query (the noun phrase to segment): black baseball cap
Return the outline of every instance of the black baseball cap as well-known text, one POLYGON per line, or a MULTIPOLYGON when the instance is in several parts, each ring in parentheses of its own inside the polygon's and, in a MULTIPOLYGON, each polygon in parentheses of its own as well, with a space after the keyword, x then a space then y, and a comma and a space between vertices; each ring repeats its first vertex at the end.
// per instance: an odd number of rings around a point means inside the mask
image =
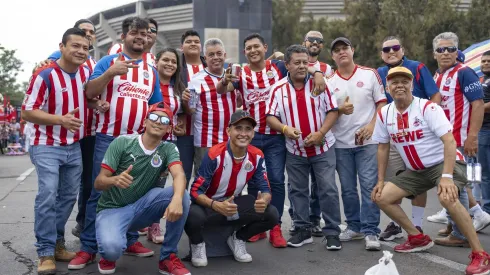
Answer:
POLYGON ((232 114, 229 124, 229 127, 236 124, 242 120, 246 119, 250 121, 252 124, 254 128, 257 124, 256 120, 251 116, 249 112, 242 110, 237 110, 236 112, 232 114))
POLYGON ((349 46, 352 46, 352 44, 349 39, 348 39, 344 37, 339 37, 335 39, 331 42, 331 52, 332 52, 335 46, 338 42, 341 42, 349 46))

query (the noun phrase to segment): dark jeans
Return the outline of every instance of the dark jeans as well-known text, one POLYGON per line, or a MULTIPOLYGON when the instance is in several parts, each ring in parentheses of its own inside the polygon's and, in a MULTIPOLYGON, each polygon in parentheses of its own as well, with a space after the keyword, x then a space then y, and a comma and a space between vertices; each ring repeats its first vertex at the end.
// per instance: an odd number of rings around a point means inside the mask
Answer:
POLYGON ((95 136, 85 136, 80 142, 80 146, 82 154, 82 160, 83 166, 82 179, 78 196, 78 213, 76 219, 77 223, 82 230, 84 226, 86 206, 92 190, 92 181, 93 163, 93 159, 95 143, 95 136))
MULTIPOLYGON (((267 173, 270 185, 272 198, 271 203, 278 210, 279 216, 279 223, 281 223, 281 218, 284 210, 285 194, 285 160, 286 156, 285 139, 283 135, 268 135, 257 133, 256 132, 251 144, 263 151, 264 155, 267 173)), ((249 183, 248 185, 248 194, 256 197, 259 189, 254 185, 249 183)))
POLYGON ((188 187, 192 174, 193 163, 194 155, 194 136, 179 136, 178 135, 176 144, 178 148, 180 153, 180 157, 186 177, 187 182, 187 186, 185 187, 188 187))
MULTIPOLYGON (((318 196, 318 187, 316 181, 315 175, 312 169, 310 169, 311 184, 310 189, 310 201, 309 216, 312 227, 319 226, 320 226, 321 217, 320 202, 318 196)), ((291 202, 291 200, 289 197, 290 201, 290 206, 288 210, 288 212, 292 220, 294 220, 294 209, 291 202)), ((288 196, 290 192, 291 191, 290 186, 288 183, 288 196)))
POLYGON ((481 200, 482 205, 482 209, 488 213, 490 213, 490 168, 489 170, 490 164, 490 130, 480 130, 478 138, 478 159, 481 165, 482 169, 482 179, 481 183, 482 201, 481 200))
POLYGON ((255 198, 249 194, 234 198, 234 202, 238 207, 239 219, 234 221, 228 221, 225 216, 209 208, 193 203, 190 208, 188 217, 185 226, 185 231, 190 240, 191 244, 198 244, 204 242, 202 231, 205 226, 211 226, 233 224, 238 230, 236 234, 238 239, 245 241, 257 234, 272 229, 278 222, 278 213, 276 209, 273 205, 269 205, 266 209, 264 213, 257 213, 254 208, 255 198))

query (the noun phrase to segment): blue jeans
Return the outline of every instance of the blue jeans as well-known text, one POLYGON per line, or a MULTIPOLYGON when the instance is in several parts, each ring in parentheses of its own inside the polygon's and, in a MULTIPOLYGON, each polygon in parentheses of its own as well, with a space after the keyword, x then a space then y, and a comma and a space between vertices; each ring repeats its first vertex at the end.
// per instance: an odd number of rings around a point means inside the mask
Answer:
POLYGON ((35 199, 34 211, 35 217, 34 229, 37 242, 36 241, 37 252, 39 257, 46 256, 53 256, 55 252, 56 240, 64 241, 65 225, 71 213, 77 198, 82 171, 82 160, 80 146, 78 142, 73 144, 65 146, 54 146, 38 145, 30 147, 29 151, 31 160, 35 167, 38 175, 38 192, 35 199))
POLYGON ((478 160, 482 167, 482 181, 480 187, 481 187, 482 199, 481 201, 483 210, 488 213, 490 213, 490 168, 489 170, 490 164, 490 130, 480 130, 478 137, 478 160))
MULTIPOLYGON (((85 217, 84 228, 80 236, 81 246, 81 250, 90 254, 94 254, 97 253, 97 246, 95 222, 96 220, 96 210, 98 201, 100 197, 101 192, 92 187, 91 196, 87 202, 85 217)), ((98 133, 97 132, 96 137, 93 160, 92 186, 101 169, 101 164, 106 151, 110 144, 115 138, 115 137, 98 133)), ((127 233, 128 242, 135 243, 139 236, 137 232, 132 231, 127 233)))
POLYGON ((188 187, 190 180, 192 176, 192 172, 194 155, 194 136, 178 136, 177 139, 177 149, 178 147, 180 153, 180 157, 186 177, 187 183, 186 182, 187 187, 188 187))
MULTIPOLYGON (((156 188, 152 189, 141 198, 135 202, 124 207, 102 210, 97 214, 96 223, 97 240, 99 252, 102 257, 109 261, 115 261, 121 257, 126 248, 134 244, 135 240, 126 239, 126 235, 128 231, 134 231, 149 226, 157 220, 159 221, 163 216, 174 195, 174 191, 172 187, 162 188, 156 188)), ((190 199, 189 194, 185 192, 182 200, 183 208, 183 214, 180 219, 174 222, 167 222, 164 240, 161 246, 160 253, 160 260, 168 258, 171 253, 177 253, 177 247, 182 235, 190 207, 190 199)))
POLYGON ((297 228, 310 228, 312 225, 309 218, 309 207, 310 203, 308 175, 311 169, 314 173, 317 185, 320 207, 325 224, 322 230, 325 236, 333 235, 338 236, 340 232, 339 224, 341 220, 338 190, 335 180, 335 161, 336 163, 335 151, 332 149, 326 152, 316 156, 310 157, 303 157, 294 155, 288 152, 286 154, 286 168, 288 175, 288 181, 290 192, 290 196, 291 203, 294 207, 294 226, 297 228))
MULTIPOLYGON (((284 210, 285 194, 285 162, 286 154, 285 139, 283 135, 271 135, 261 134, 256 132, 252 140, 251 144, 263 151, 264 155, 267 173, 270 185, 272 198, 271 203, 277 210, 279 214, 279 223, 281 223, 281 218, 284 210)), ((256 198, 259 189, 254 184, 248 184, 248 193, 256 198)))
POLYGON ((368 145, 352 148, 336 148, 336 169, 339 176, 340 183, 345 215, 348 228, 356 232, 360 232, 366 235, 376 235, 380 233, 379 225, 380 221, 380 210, 376 204, 371 199, 371 194, 377 182, 377 144, 372 145, 368 145), (360 201, 357 186, 357 178, 359 177, 362 204, 360 206, 360 201))
MULTIPOLYGON (((310 213, 309 215, 312 226, 319 226, 320 224, 321 217, 320 202, 318 196, 318 191, 317 187, 316 180, 313 170, 310 170, 311 183, 310 192, 310 207, 309 209, 310 213)), ((291 204, 288 210, 290 216, 293 221, 294 219, 294 209, 292 205, 293 204, 291 204)), ((290 191, 290 186, 288 184, 288 195, 290 191)))

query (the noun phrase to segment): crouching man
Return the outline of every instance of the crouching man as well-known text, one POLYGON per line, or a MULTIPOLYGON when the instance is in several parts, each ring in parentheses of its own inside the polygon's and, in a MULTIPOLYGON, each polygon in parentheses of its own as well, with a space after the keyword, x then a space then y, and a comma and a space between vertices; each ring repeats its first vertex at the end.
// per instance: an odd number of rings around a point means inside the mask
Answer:
POLYGON ((472 250, 470 257, 471 261, 466 270, 466 275, 487 274, 490 270, 490 256, 484 251, 473 227, 468 212, 458 199, 458 194, 467 185, 466 168, 462 154, 457 151, 451 125, 440 106, 425 99, 414 97, 411 92, 413 87, 413 75, 410 70, 403 67, 397 67, 389 70, 387 77, 387 87, 394 101, 381 109, 378 113, 373 139, 379 143, 378 152, 378 182, 372 193, 372 200, 376 202, 382 211, 408 232, 408 239, 405 243, 395 246, 394 251, 399 252, 415 252, 427 250, 434 245, 430 237, 418 231, 397 202, 404 197, 413 198, 436 186, 439 200, 443 207, 447 209, 456 224, 454 231, 459 232, 467 238, 472 250), (407 169, 401 173, 385 182, 385 175, 391 140, 403 159, 407 169))
POLYGON ((197 267, 207 265, 206 249, 202 231, 205 226, 233 225, 237 229, 227 240, 228 245, 233 253, 235 259, 239 262, 252 262, 252 256, 246 252, 246 240, 259 233, 272 229, 278 222, 278 213, 276 208, 269 204, 271 200, 270 189, 267 177, 264 156, 261 150, 249 144, 254 136, 254 128, 257 124, 255 120, 248 112, 240 110, 232 115, 227 130, 230 140, 213 146, 204 157, 196 179, 191 187, 191 197, 193 202, 191 206, 185 229, 191 244, 192 264, 197 267), (248 182, 253 183, 259 191, 256 199, 250 195, 241 195, 243 189, 248 182))
MULTIPOLYGON (((190 273, 176 256, 178 244, 182 235, 189 209, 190 199, 186 190, 186 178, 180 160, 179 152, 174 144, 165 142, 167 136, 172 130, 172 112, 161 103, 150 106, 145 122, 145 132, 140 135, 127 135, 116 138, 110 145, 104 157, 101 170, 95 182, 95 188, 103 191, 98 202, 96 224, 96 236, 100 255, 99 270, 101 274, 110 274, 115 272, 115 263, 122 255, 126 248, 140 243, 127 243, 126 232, 146 227, 163 217, 166 221, 166 228, 165 237, 160 252, 159 272, 163 274, 176 275, 186 275, 190 273), (168 168, 173 178, 173 187, 157 188, 155 186, 161 172, 168 168)), ((151 256, 155 252, 149 251, 146 256, 151 256)))

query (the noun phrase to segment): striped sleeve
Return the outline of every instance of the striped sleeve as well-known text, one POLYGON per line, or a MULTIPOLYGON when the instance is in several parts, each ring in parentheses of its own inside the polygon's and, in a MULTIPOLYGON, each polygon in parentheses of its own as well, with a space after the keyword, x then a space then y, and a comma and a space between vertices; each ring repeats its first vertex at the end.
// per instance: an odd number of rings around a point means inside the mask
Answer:
POLYGON ((339 109, 338 108, 337 100, 333 92, 333 90, 331 85, 329 82, 325 81, 326 87, 324 94, 324 103, 326 107, 326 112, 327 112, 339 109))
POLYGON ((217 160, 210 157, 208 152, 204 157, 198 171, 198 173, 194 182, 191 186, 190 192, 191 194, 191 198, 194 202, 200 194, 204 194, 210 186, 217 164, 217 160))
POLYGON ((280 114, 278 100, 277 98, 280 91, 279 92, 281 86, 276 86, 274 85, 271 89, 271 93, 272 93, 270 97, 267 101, 266 106, 266 115, 280 117, 280 114))
POLYGON ((42 76, 42 72, 44 74, 44 71, 41 71, 41 73, 33 76, 30 83, 25 95, 24 101, 22 106, 22 110, 31 110, 42 109, 47 101, 49 94, 49 88, 47 83, 42 76))
POLYGON ((263 193, 271 193, 271 191, 268 179, 266 170, 265 161, 263 157, 261 157, 258 162, 257 167, 250 183, 254 184, 259 191, 263 193))

